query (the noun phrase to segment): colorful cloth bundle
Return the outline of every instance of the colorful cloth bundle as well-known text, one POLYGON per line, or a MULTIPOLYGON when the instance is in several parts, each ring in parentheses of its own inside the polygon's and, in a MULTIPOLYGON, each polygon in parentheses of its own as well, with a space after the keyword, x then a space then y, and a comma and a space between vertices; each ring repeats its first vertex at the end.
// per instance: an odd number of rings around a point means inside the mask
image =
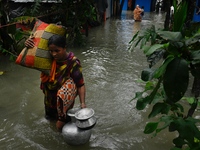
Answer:
POLYGON ((48 24, 38 20, 38 22, 37 20, 33 29, 33 34, 29 37, 33 38, 35 45, 33 48, 24 48, 19 55, 16 60, 16 64, 18 64, 29 68, 36 69, 45 73, 45 74, 49 74, 51 69, 52 62, 52 58, 48 50, 48 40, 52 35, 56 34, 64 36, 66 35, 66 29, 65 27, 54 24, 48 24))

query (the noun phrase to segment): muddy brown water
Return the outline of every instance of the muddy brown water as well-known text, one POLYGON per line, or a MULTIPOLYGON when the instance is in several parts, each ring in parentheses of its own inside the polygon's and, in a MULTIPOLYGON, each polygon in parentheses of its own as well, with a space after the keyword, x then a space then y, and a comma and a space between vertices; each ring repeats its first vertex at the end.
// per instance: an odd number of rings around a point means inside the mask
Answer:
MULTIPOLYGON (((164 14, 146 13, 142 22, 134 22, 131 12, 123 12, 121 18, 109 18, 106 22, 99 26, 89 30, 89 36, 87 39, 87 46, 77 49, 69 49, 69 51, 73 51, 77 57, 81 60, 86 85, 87 93, 86 98, 87 106, 94 109, 97 119, 97 123, 92 130, 92 136, 87 144, 79 146, 70 146, 64 141, 62 135, 56 131, 55 124, 48 121, 44 118, 44 113, 43 96, 42 92, 39 88, 40 81, 39 77, 40 73, 39 71, 19 66, 12 62, 8 61, 3 57, 0 58, 0 70, 6 72, 0 78, 0 142, 0 149, 3 150, 81 150, 159 150, 169 150, 172 145, 173 136, 166 131, 161 132, 157 137, 152 138, 151 135, 145 135, 143 132, 146 122, 151 121, 147 119, 147 113, 151 110, 137 111, 135 108, 135 101, 130 101, 134 96, 135 92, 142 90, 142 86, 138 81, 142 70, 148 66, 142 51, 136 48, 132 52, 128 51, 128 43, 132 37, 138 30, 142 30, 154 24, 158 27, 162 27, 164 18, 164 14)), ((79 105, 78 99, 76 99, 75 107, 79 105)))

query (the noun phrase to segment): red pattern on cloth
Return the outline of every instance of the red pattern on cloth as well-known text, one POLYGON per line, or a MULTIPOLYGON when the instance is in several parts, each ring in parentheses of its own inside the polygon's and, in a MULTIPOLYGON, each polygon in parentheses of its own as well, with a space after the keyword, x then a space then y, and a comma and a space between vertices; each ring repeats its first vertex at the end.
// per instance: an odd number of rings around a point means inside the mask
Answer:
POLYGON ((69 108, 73 107, 74 102, 77 95, 77 89, 76 85, 73 80, 72 78, 69 78, 62 86, 58 91, 57 94, 57 103, 58 119, 61 120, 65 120, 66 118, 66 114, 67 116, 66 112, 70 109, 69 108))

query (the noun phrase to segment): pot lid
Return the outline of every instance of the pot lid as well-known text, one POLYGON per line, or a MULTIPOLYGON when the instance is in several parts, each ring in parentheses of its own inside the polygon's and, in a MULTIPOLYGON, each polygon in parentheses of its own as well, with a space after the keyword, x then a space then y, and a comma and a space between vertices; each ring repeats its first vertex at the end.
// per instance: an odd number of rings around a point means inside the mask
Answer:
POLYGON ((91 108, 84 108, 80 110, 75 113, 75 118, 79 120, 85 120, 91 118, 94 114, 94 110, 91 108))

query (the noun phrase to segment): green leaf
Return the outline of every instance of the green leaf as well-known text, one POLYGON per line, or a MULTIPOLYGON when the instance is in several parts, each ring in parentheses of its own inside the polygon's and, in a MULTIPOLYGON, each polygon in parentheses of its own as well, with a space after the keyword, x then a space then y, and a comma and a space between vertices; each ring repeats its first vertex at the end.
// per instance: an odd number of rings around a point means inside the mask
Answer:
POLYGON ((183 1, 177 6, 179 7, 175 7, 173 22, 172 25, 173 23, 173 31, 181 31, 185 22, 187 14, 188 7, 187 2, 188 1, 183 1))
MULTIPOLYGON (((135 47, 139 44, 144 37, 140 36, 139 35, 138 39, 135 44, 135 47)), ((140 45, 140 47, 141 47, 141 46, 140 45)))
POLYGON ((164 49, 160 49, 156 51, 155 52, 148 56, 147 57, 147 62, 149 62, 149 68, 151 68, 157 63, 161 60, 162 60, 165 54, 166 50, 164 49))
POLYGON ((185 41, 185 45, 188 46, 199 42, 200 37, 200 33, 196 33, 193 37, 191 37, 185 41))
POLYGON ((152 104, 154 105, 155 104, 161 101, 163 101, 164 97, 164 94, 163 96, 162 91, 160 92, 159 90, 154 97, 151 103, 152 104))
POLYGON ((17 56, 13 55, 15 54, 10 54, 9 60, 14 61, 16 60, 17 56))
POLYGON ((160 119, 161 122, 165 122, 165 124, 169 124, 168 125, 172 122, 174 118, 171 116, 162 116, 160 119))
POLYGON ((169 132, 173 132, 177 130, 177 128, 175 122, 176 121, 172 121, 169 126, 169 132))
POLYGON ((163 82, 164 89, 166 94, 169 99, 170 100, 175 103, 176 102, 180 100, 184 95, 187 89, 189 81, 189 70, 187 61, 181 58, 177 57, 169 63, 166 69, 166 71, 164 75, 163 82))
POLYGON ((184 141, 185 140, 179 137, 178 137, 174 139, 173 142, 176 146, 177 147, 181 147, 185 144, 187 143, 184 141))
POLYGON ((145 87, 145 91, 152 90, 155 86, 153 82, 151 81, 150 81, 146 83, 145 87))
POLYGON ((170 41, 181 41, 179 40, 183 39, 181 32, 178 32, 164 31, 159 30, 158 29, 157 34, 165 40, 170 41))
POLYGON ((148 117, 149 118, 155 117, 157 115, 162 112, 163 108, 164 110, 166 106, 166 103, 156 103, 153 107, 151 112, 148 117))
POLYGON ((158 91, 160 87, 161 81, 162 83, 162 78, 160 78, 157 83, 155 87, 148 97, 149 101, 149 105, 150 104, 153 102, 157 95, 158 91))
POLYGON ((149 47, 146 47, 144 50, 144 54, 148 56, 149 55, 150 55, 155 52, 155 51, 164 47, 164 45, 162 44, 155 44, 149 47))
POLYGON ((12 20, 15 22, 17 22, 23 24, 23 23, 27 24, 34 21, 34 20, 38 18, 30 16, 19 16, 21 17, 17 17, 12 20))
POLYGON ((147 123, 147 125, 145 127, 144 133, 147 134, 149 134, 153 132, 157 129, 158 125, 159 122, 151 122, 147 123))
POLYGON ((146 96, 148 97, 138 99, 136 104, 136 108, 139 110, 143 110, 150 101, 151 101, 151 97, 150 96, 146 96))
POLYGON ((163 127, 161 127, 157 129, 156 128, 156 133, 160 132, 160 131, 165 129, 170 126, 170 125, 173 120, 172 116, 163 116, 160 118, 160 122, 164 122, 165 123, 161 126, 163 127))
POLYGON ((194 97, 183 97, 183 100, 185 100, 190 104, 194 103, 195 99, 194 97))
POLYGON ((146 45, 148 37, 146 37, 141 40, 141 44, 140 49, 142 49, 144 45, 146 45))
POLYGON ((156 70, 154 74, 154 78, 159 78, 165 73, 167 65, 175 58, 171 55, 167 57, 162 65, 156 70))
POLYGON ((17 40, 17 41, 22 39, 24 35, 23 32, 22 32, 18 29, 17 28, 15 35, 15 40, 17 40))
POLYGON ((200 143, 200 140, 195 137, 194 138, 194 142, 196 143, 200 143))
POLYGON ((185 119, 181 117, 177 118, 179 119, 174 120, 174 122, 172 122, 171 126, 171 130, 169 131, 177 130, 179 134, 179 138, 180 137, 185 141, 186 141, 191 144, 194 144, 194 137, 198 139, 200 139, 200 132, 196 125, 195 124, 199 122, 200 122, 200 120, 199 119, 195 119, 191 117, 189 117, 185 119))
POLYGON ((130 42, 129 40, 129 44, 130 44, 135 40, 138 35, 139 31, 138 30, 136 34, 135 34, 131 40, 130 42))
POLYGON ((180 55, 180 52, 179 52, 181 44, 180 43, 176 41, 177 42, 170 42, 169 46, 168 47, 167 52, 171 54, 171 55, 175 55, 176 56, 180 55), (178 43, 179 43, 179 44, 178 45, 178 43))
POLYGON ((136 91, 135 96, 132 100, 137 99, 143 98, 142 97, 143 92, 137 92, 136 91))
POLYGON ((144 81, 149 81, 153 78, 154 72, 154 70, 150 68, 147 68, 143 70, 141 74, 141 79, 144 81))
MULTIPOLYGON (((198 64, 200 63, 200 50, 196 51, 191 52, 191 57, 192 61, 191 62, 193 65, 198 64)), ((197 75, 199 74, 198 72, 197 75)))
POLYGON ((184 108, 181 104, 177 103, 173 106, 176 106, 177 108, 178 109, 182 112, 184 112, 184 108))

